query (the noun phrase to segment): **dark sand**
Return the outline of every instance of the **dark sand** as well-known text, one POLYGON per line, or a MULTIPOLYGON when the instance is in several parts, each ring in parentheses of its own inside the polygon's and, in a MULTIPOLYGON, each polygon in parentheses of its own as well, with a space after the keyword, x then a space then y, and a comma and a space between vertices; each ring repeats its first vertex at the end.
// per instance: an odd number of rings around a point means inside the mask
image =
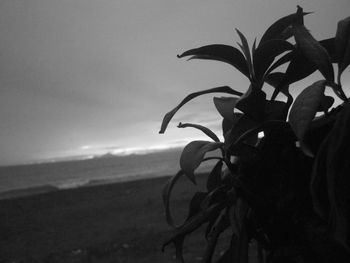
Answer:
MULTIPOLYGON (((0 200, 0 262, 115 262, 131 263, 146 262, 174 262, 174 246, 166 247, 165 253, 161 253, 161 244, 168 236, 171 229, 165 222, 164 211, 161 196, 162 188, 169 177, 158 178, 64 190, 5 200, 0 200)), ((193 186, 187 178, 182 178, 175 187, 171 205, 178 223, 187 213, 187 209, 190 198, 194 192, 204 188, 204 175, 198 179, 199 186, 193 186)), ((202 253, 206 243, 201 231, 196 231, 194 235, 187 239, 184 254, 187 262, 200 262, 202 253)))

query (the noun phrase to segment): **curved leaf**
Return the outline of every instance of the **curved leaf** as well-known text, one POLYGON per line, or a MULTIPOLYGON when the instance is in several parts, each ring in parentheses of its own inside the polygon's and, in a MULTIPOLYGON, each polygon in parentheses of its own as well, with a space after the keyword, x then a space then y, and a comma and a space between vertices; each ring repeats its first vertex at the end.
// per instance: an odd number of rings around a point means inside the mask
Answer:
POLYGON ((342 63, 339 69, 340 75, 350 64, 350 39, 349 37, 348 45, 345 53, 343 59, 342 63))
MULTIPOLYGON (((272 24, 266 31, 263 35, 260 41, 259 46, 268 41, 274 39, 286 39, 291 35, 287 34, 283 34, 287 28, 291 26, 294 21, 296 17, 296 13, 294 13, 287 16, 281 18, 272 24)), ((306 15, 311 13, 305 13, 304 11, 303 15, 306 15)))
MULTIPOLYGON (((337 26, 337 30, 335 40, 335 46, 336 56, 338 59, 338 64, 339 70, 338 74, 341 75, 341 74, 345 69, 347 66, 345 62, 344 64, 344 60, 346 60, 346 57, 347 49, 350 49, 350 40, 349 42, 350 34, 350 17, 346 17, 348 18, 339 21, 337 26)), ((349 52, 348 51, 350 57, 350 50, 349 52)))
POLYGON ((264 115, 266 99, 266 95, 265 92, 260 89, 254 88, 253 84, 252 84, 244 95, 240 97, 236 104, 236 108, 238 109, 251 118, 256 121, 260 121, 263 119, 264 115))
POLYGON ((193 141, 188 144, 185 147, 182 152, 180 159, 180 166, 183 171, 184 171, 186 175, 191 181, 195 183, 194 170, 199 166, 207 152, 215 150, 219 148, 223 145, 222 143, 205 141, 193 141))
POLYGON ((280 58, 274 63, 271 66, 268 70, 267 69, 266 75, 268 74, 280 66, 288 62, 290 62, 293 57, 294 53, 295 52, 290 52, 284 55, 280 58))
POLYGON ((188 220, 192 217, 199 213, 201 210, 201 204, 203 200, 207 197, 208 193, 204 192, 196 192, 192 198, 190 202, 189 208, 188 215, 186 220, 188 220))
POLYGON ((250 76, 254 77, 254 74, 251 55, 250 53, 250 49, 246 38, 237 28, 236 31, 239 36, 241 40, 242 45, 238 43, 242 50, 245 56, 247 65, 250 73, 250 76))
POLYGON ((335 42, 335 38, 328 38, 330 39, 326 39, 319 41, 320 45, 325 48, 329 55, 332 63, 337 63, 338 61, 337 54, 336 56, 335 42))
POLYGON ((183 128, 190 127, 195 128, 200 130, 216 142, 220 142, 219 138, 217 137, 215 133, 208 128, 204 126, 196 124, 186 123, 184 123, 184 124, 180 122, 177 127, 179 128, 183 128))
POLYGON ((207 180, 206 186, 208 191, 210 192, 221 185, 221 178, 223 162, 221 161, 222 160, 218 161, 210 173, 207 180))
POLYGON ((257 80, 261 79, 268 68, 274 60, 276 56, 278 56, 284 52, 291 50, 294 50, 294 45, 293 45, 286 41, 277 39, 275 39, 266 42, 262 45, 258 47, 258 48, 254 54, 253 58, 254 64, 254 69, 257 80))
POLYGON ((302 150, 308 155, 312 155, 308 150, 303 144, 304 136, 310 124, 314 118, 323 98, 325 89, 326 81, 321 80, 314 83, 308 87, 303 90, 296 99, 292 106, 289 116, 289 122, 295 134, 300 142, 302 150))
POLYGON ((181 103, 172 110, 167 113, 164 117, 162 123, 159 133, 164 133, 169 123, 172 118, 181 107, 192 99, 205 94, 214 93, 226 93, 234 95, 240 96, 243 94, 227 86, 221 86, 223 87, 218 87, 206 90, 193 93, 190 94, 181 101, 181 103))
POLYGON ((173 227, 176 227, 173 219, 171 215, 170 208, 170 198, 173 187, 180 177, 184 175, 184 173, 181 169, 175 176, 171 177, 165 185, 162 193, 163 202, 165 209, 166 220, 169 225, 173 227))
POLYGON ((203 59, 214 60, 224 62, 229 64, 233 66, 246 76, 249 78, 249 70, 245 59, 242 53, 236 48, 231 46, 219 44, 215 44, 211 45, 208 45, 201 47, 189 50, 177 56, 180 58, 187 56, 194 56, 190 59, 203 59))
POLYGON ((202 211, 190 218, 182 225, 174 230, 171 237, 166 241, 164 243, 162 249, 164 252, 164 248, 169 244, 173 242, 175 244, 177 252, 177 258, 181 260, 182 263, 183 261, 182 251, 182 247, 185 236, 191 233, 212 218, 217 216, 224 207, 226 205, 222 204, 214 204, 204 211, 202 211))
MULTIPOLYGON (((293 26, 293 31, 296 42, 298 46, 302 51, 305 56, 311 63, 317 67, 317 68, 328 81, 334 82, 334 73, 330 57, 328 53, 324 47, 316 40, 313 37, 305 27, 306 26, 296 23, 293 26)), ((297 16, 301 16, 299 12, 303 12, 301 8, 298 8, 297 16)))
POLYGON ((215 107, 223 118, 230 121, 231 122, 233 122, 234 114, 233 116, 234 110, 234 109, 239 98, 233 97, 214 97, 213 99, 215 107))
POLYGON ((315 72, 317 68, 307 59, 301 51, 300 49, 295 50, 297 51, 292 52, 292 58, 290 63, 287 68, 283 82, 281 82, 281 86, 289 85, 300 80, 305 78, 315 72))

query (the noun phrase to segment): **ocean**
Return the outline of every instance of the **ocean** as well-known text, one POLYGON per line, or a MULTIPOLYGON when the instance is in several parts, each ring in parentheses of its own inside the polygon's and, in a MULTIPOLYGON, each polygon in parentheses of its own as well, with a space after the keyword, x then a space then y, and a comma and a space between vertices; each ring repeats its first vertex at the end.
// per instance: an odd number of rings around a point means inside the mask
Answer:
MULTIPOLYGON (((147 154, 122 156, 114 156, 102 157, 84 160, 69 161, 2 167, 0 167, 0 199, 56 190, 80 187, 92 185, 135 180, 154 177, 173 175, 180 169, 179 160, 181 153, 181 149, 171 149, 173 150, 161 151, 147 154)), ((213 162, 205 162, 198 168, 198 172, 207 172, 212 166, 213 162)))

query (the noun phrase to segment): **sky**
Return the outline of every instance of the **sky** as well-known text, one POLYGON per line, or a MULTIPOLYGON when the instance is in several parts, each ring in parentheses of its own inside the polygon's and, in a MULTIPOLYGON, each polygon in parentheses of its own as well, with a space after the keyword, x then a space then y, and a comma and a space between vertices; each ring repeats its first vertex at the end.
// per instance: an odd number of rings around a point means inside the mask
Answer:
POLYGON ((204 45, 218 43, 233 45, 239 40, 233 28, 243 31, 250 42, 261 35, 271 23, 281 17, 294 12, 298 3, 307 11, 314 11, 305 20, 306 25, 318 40, 334 36, 338 21, 350 15, 350 0, 310 0, 306 1, 272 0, 124 0, 0 0, 0 165, 16 164, 78 155, 101 154, 106 152, 129 153, 142 149, 151 150, 181 145, 191 140, 204 138, 199 131, 175 128, 178 122, 191 122, 205 125, 219 132, 220 118, 212 103, 212 96, 207 95, 182 108, 170 124, 166 133, 162 135, 158 134, 163 115, 179 103, 188 93, 218 86, 227 85, 244 92, 248 86, 246 79, 230 66, 219 62, 205 61, 186 61, 175 56, 186 50, 204 45))

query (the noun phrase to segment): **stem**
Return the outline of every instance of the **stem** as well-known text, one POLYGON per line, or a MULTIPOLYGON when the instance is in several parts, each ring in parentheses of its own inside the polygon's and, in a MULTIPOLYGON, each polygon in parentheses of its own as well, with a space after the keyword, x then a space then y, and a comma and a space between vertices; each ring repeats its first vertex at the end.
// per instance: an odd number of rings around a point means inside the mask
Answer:
MULTIPOLYGON (((332 88, 335 93, 339 98, 345 102, 347 102, 349 100, 343 90, 341 84, 337 84, 333 82, 327 82, 326 85, 332 88)), ((339 80, 338 81, 339 83, 339 80)))

